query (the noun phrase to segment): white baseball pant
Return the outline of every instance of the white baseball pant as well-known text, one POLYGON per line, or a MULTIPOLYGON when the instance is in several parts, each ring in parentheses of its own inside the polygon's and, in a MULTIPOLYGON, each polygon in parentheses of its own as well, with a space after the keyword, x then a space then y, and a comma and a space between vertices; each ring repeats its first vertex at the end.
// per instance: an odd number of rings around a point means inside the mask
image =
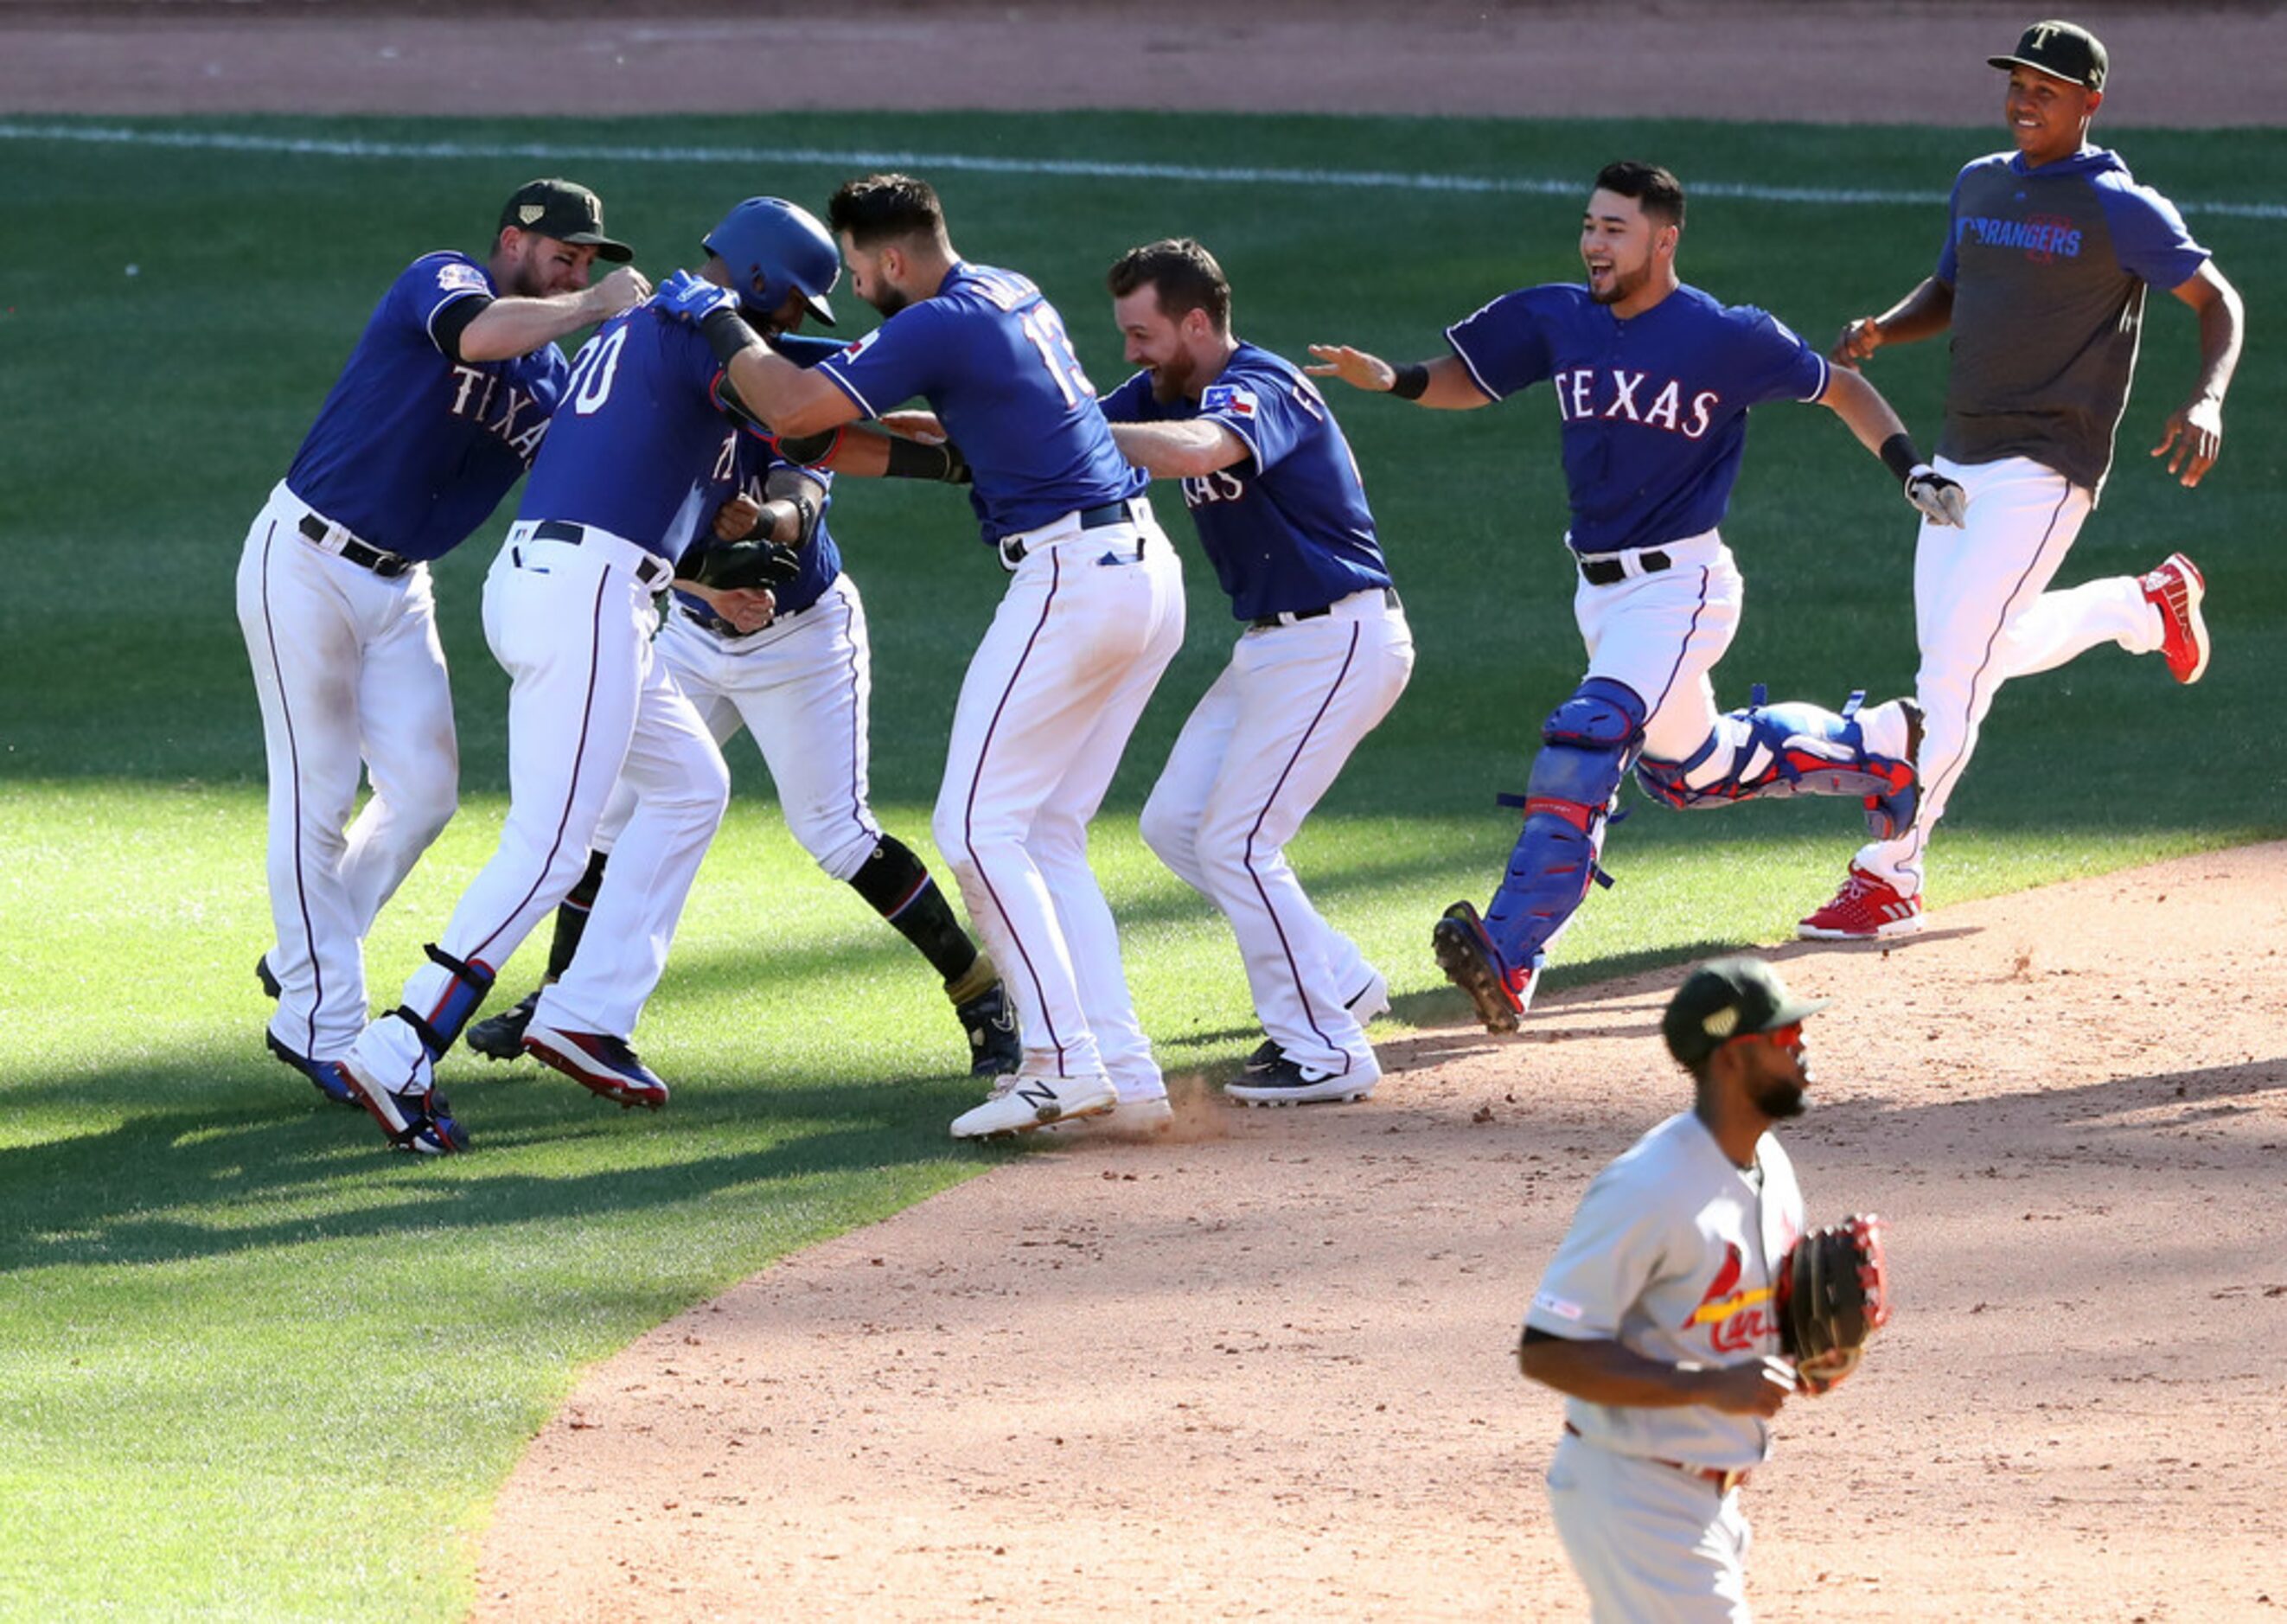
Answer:
POLYGON ((1668 556, 1670 567, 1643 574, 1639 549, 1614 555, 1629 573, 1609 586, 1578 582, 1574 614, 1589 660, 1587 675, 1621 682, 1639 696, 1648 709, 1642 753, 1664 762, 1687 759, 1714 733, 1719 717, 1710 675, 1737 635, 1745 587, 1729 551, 1714 530, 1650 549, 1668 556))
POLYGON ((436 629, 432 584, 425 564, 388 579, 338 556, 340 530, 320 514, 336 551, 307 539, 298 527, 313 511, 281 481, 249 531, 236 578, 237 609, 263 717, 268 781, 267 874, 275 939, 266 959, 282 990, 269 1028, 281 1043, 310 1059, 334 1060, 347 1050, 368 1017, 361 944, 379 910, 453 815, 457 803, 458 755, 447 666, 436 629), (352 820, 362 764, 373 792, 352 820))
POLYGON ((1590 1596, 1592 1624, 1750 1624, 1752 1616, 1745 1595, 1745 1566, 1753 1538, 1737 1488, 1723 1493, 1718 1485, 1671 1465, 1618 1454, 1567 1433, 1557 1446, 1546 1477, 1553 1520, 1571 1565, 1590 1596))
POLYGON ((1964 487, 1968 497, 1966 527, 1920 525, 1915 558, 1915 605, 1920 663, 1916 686, 1926 727, 1918 765, 1921 784, 1915 823, 1903 836, 1863 847, 1855 861, 1910 897, 1921 892, 1927 844, 1974 752, 1981 725, 2004 681, 2055 668, 2108 641, 2134 654, 2157 652, 2164 640, 2164 623, 2133 577, 2112 577, 2056 591, 2047 590, 2093 505, 2092 493, 2044 465, 2022 457, 1967 466, 1942 457, 1933 465, 1964 487))
MULTIPOLYGON (((581 542, 535 539, 528 520, 513 526, 486 582, 483 615, 489 646, 510 677, 510 807, 498 849, 465 891, 438 946, 452 958, 496 971, 534 926, 556 907, 583 872, 597 821, 623 774, 637 801, 593 910, 582 956, 587 974, 549 988, 541 1018, 568 1029, 628 1037, 659 978, 689 889, 728 802, 729 776, 718 748, 652 649, 658 613, 653 596, 670 573, 664 560, 630 542, 589 526, 581 542)), ((367 1027, 352 1056, 359 1071, 397 1092, 428 1084, 426 1061, 410 1026, 385 1018, 367 1027)), ((450 992, 451 973, 432 962, 408 979, 402 1003, 426 1018, 450 992)))
POLYGON ((1407 685, 1415 654, 1404 614, 1378 588, 1339 599, 1326 614, 1242 632, 1229 663, 1189 717, 1142 813, 1143 836, 1167 866, 1224 913, 1238 943, 1256 1013, 1267 1034, 1288 1058, 1315 1072, 1376 1078, 1380 1070, 1360 1024, 1346 1005, 1370 975, 1357 947, 1316 911, 1284 851, 1361 741, 1386 716, 1407 685))
POLYGON ((931 830, 958 881, 967 909, 1020 1010, 1025 1055, 1021 1074, 1049 1079, 1108 1074, 1123 1096, 1155 1093, 1164 1086, 1125 983, 1114 921, 1086 857, 1087 826, 1098 808, 1138 717, 1182 642, 1186 615, 1179 559, 1143 498, 1132 500, 1133 522, 1081 530, 1076 514, 1003 543, 1024 547, 1007 592, 963 677, 931 830))

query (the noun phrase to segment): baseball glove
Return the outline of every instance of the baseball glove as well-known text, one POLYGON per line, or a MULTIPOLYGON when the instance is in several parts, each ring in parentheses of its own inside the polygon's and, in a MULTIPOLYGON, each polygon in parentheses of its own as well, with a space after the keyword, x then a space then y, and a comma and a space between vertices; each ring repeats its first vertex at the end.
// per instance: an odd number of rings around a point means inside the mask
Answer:
POLYGON ((1870 1214, 1852 1216, 1840 1224, 1805 1233, 1784 1256, 1777 1282, 1777 1302, 1783 1350, 1796 1364, 1798 1376, 1806 1390, 1816 1395, 1840 1382, 1858 1367, 1867 1339, 1889 1320, 1891 1300, 1879 1217, 1870 1214))
POLYGON ((802 570, 802 558, 797 549, 768 541, 744 541, 715 544, 700 559, 693 578, 705 585, 720 590, 772 589, 792 582, 802 570))

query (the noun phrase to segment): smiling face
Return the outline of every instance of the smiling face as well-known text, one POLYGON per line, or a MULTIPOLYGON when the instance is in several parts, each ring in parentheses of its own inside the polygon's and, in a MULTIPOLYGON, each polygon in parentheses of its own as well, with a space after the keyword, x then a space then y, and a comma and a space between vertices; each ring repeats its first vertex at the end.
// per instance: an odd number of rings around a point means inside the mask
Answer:
POLYGON ((1166 404, 1191 392, 1200 372, 1192 343, 1208 326, 1203 312, 1191 312, 1179 321, 1167 316, 1161 309, 1157 288, 1148 283, 1114 299, 1114 320, 1123 338, 1124 358, 1129 365, 1150 368, 1154 400, 1166 404))
POLYGON ((2101 101, 2102 93, 2054 75, 2021 65, 2011 67, 2005 96, 2005 121, 2017 148, 2029 165, 2037 166, 2073 155, 2084 142, 2089 122, 2101 101))
POLYGON ((1672 259, 1679 231, 1674 226, 1661 225, 1646 214, 1639 200, 1599 187, 1591 196, 1583 218, 1579 246, 1592 299, 1599 305, 1619 307, 1618 314, 1631 314, 1652 302, 1663 289, 1662 261, 1672 259))

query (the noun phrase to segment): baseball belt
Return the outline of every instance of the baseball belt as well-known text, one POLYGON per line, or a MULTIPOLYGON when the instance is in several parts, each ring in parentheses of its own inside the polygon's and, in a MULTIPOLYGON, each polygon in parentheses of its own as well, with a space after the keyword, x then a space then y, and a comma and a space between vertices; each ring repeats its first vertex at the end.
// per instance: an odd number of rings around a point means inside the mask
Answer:
MULTIPOLYGON (((1272 614, 1254 617, 1250 622, 1251 629, 1268 630, 1313 619, 1326 617, 1332 614, 1333 606, 1330 604, 1314 608, 1272 614)), ((1385 606, 1390 609, 1402 608, 1402 601, 1395 588, 1385 588, 1381 590, 1385 606)))
MULTIPOLYGON (((1580 575, 1589 585, 1602 586, 1614 584, 1624 579, 1627 573, 1622 561, 1617 557, 1598 558, 1579 558, 1578 566, 1580 575)), ((1666 552, 1656 550, 1639 551, 1637 556, 1641 574, 1658 573, 1670 568, 1674 561, 1666 552)))
MULTIPOLYGON (((403 575, 412 568, 416 561, 370 545, 341 529, 338 555, 345 560, 386 579, 403 575)), ((336 530, 313 512, 303 515, 297 527, 301 535, 322 547, 336 530)))
MULTIPOLYGON (((1745 1485, 1751 1475, 1751 1469, 1726 1469, 1705 1468, 1656 1457, 1639 1457, 1658 1465, 1682 1472, 1708 1483, 1723 1493, 1745 1485)), ((1576 1426, 1568 1421, 1563 1423, 1564 1433, 1576 1438, 1584 1437, 1576 1426)))
MULTIPOLYGON (((530 540, 557 542, 573 545, 582 545, 587 541, 587 527, 568 521, 550 520, 535 523, 530 533, 530 540)), ((657 587, 672 576, 673 566, 666 558, 645 550, 646 555, 635 572, 639 582, 647 587, 657 587)))
MULTIPOLYGON (((1138 503, 1128 499, 1078 511, 1076 517, 1078 528, 1084 531, 1142 521, 1143 510, 1138 503)), ((1003 539, 999 545, 1003 563, 1012 567, 1028 555, 1029 546, 1025 540, 1020 536, 1003 539)), ((1143 538, 1139 537, 1136 558, 1143 556, 1143 538)))

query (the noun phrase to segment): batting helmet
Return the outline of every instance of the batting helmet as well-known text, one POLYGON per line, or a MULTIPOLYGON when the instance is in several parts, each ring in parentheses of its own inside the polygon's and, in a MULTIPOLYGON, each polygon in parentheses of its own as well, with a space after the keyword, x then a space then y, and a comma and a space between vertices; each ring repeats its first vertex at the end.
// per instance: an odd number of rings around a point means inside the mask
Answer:
POLYGON ((754 197, 736 205, 702 242, 704 249, 724 260, 731 273, 731 286, 748 310, 765 316, 775 312, 791 292, 799 294, 807 310, 826 326, 835 321, 826 297, 839 279, 840 257, 834 240, 818 218, 796 204, 775 197, 754 197))

